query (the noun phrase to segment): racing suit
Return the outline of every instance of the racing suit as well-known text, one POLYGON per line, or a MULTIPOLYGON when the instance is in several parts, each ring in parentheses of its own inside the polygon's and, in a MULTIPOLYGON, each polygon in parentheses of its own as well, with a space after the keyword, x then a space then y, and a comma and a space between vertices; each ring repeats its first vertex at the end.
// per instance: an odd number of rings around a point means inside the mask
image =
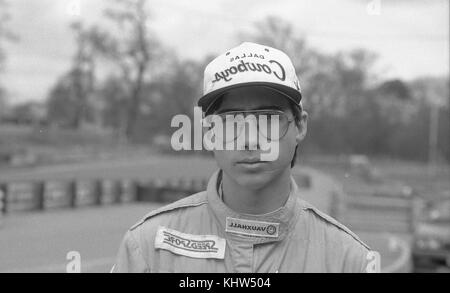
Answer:
POLYGON ((206 190, 180 200, 151 212, 127 231, 119 249, 118 255, 112 272, 176 272, 184 273, 207 272, 256 272, 260 273, 289 272, 364 272, 368 263, 367 256, 370 248, 347 228, 332 218, 324 214, 302 199, 294 179, 291 176, 291 192, 285 205, 275 211, 261 215, 239 214, 227 207, 219 197, 220 171, 216 171, 210 179, 206 190))

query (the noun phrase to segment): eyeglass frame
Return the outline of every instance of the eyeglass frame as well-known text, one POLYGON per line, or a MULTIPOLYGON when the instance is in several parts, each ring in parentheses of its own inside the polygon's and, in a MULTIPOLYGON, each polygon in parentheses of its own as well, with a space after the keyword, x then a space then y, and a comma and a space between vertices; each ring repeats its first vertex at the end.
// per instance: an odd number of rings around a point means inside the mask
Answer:
MULTIPOLYGON (((274 139, 270 138, 271 141, 278 141, 284 138, 288 131, 291 123, 296 120, 295 116, 290 118, 284 111, 275 109, 258 109, 256 110, 239 110, 227 111, 209 114, 204 118, 208 118, 208 116, 212 116, 215 115, 219 116, 223 119, 222 120, 226 121, 226 115, 230 115, 238 113, 243 115, 245 120, 246 116, 247 118, 247 113, 251 115, 255 113, 261 113, 265 112, 274 113, 281 116, 282 115, 286 117, 287 119, 287 125, 283 135, 278 138, 279 139, 274 139)), ((228 142, 236 141, 239 136, 240 136, 242 132, 238 134, 236 134, 236 135, 232 141, 231 140, 228 142)), ((259 128, 259 122, 257 122, 258 124, 258 133, 261 134, 259 128)), ((268 137, 265 138, 269 139, 268 137)))

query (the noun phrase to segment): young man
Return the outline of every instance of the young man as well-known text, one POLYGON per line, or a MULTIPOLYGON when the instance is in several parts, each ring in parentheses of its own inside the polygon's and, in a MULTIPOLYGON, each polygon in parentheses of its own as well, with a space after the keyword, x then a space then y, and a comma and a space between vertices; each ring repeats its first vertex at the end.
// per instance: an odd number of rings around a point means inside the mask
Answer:
POLYGON ((231 126, 233 132, 219 131, 215 133, 224 145, 232 144, 233 148, 217 149, 213 152, 219 168, 212 176, 206 190, 151 212, 127 232, 121 245, 113 272, 272 272, 365 272, 368 264, 368 248, 358 237, 345 227, 304 201, 291 175, 297 149, 307 132, 307 113, 302 109, 300 87, 292 62, 286 54, 271 47, 246 42, 218 57, 206 67, 204 75, 204 96, 197 102, 206 115, 215 115, 226 123, 227 119, 265 116, 265 120, 254 119, 251 123, 257 131, 245 131, 248 127, 231 126), (262 159, 268 150, 262 146, 262 135, 269 142, 277 142, 278 152, 276 158, 262 159), (262 124, 269 119, 269 126, 262 124))

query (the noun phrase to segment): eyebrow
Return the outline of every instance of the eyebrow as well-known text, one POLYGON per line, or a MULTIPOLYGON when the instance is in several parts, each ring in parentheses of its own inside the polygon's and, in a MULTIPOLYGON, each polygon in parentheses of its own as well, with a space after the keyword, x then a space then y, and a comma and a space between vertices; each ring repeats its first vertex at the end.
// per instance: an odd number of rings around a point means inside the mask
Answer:
POLYGON ((271 106, 261 106, 257 108, 246 110, 241 109, 243 108, 227 108, 217 111, 218 114, 226 112, 239 111, 244 111, 261 110, 279 110, 284 112, 287 109, 283 109, 282 107, 274 105, 269 105, 271 106))

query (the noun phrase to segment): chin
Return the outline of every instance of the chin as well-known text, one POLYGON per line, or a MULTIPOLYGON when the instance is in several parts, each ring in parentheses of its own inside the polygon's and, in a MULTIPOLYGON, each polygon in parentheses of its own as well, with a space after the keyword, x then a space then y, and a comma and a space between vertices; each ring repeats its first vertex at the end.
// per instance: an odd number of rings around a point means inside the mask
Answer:
POLYGON ((239 170, 238 171, 232 170, 231 174, 229 174, 239 185, 249 189, 257 190, 263 188, 273 180, 277 176, 279 172, 267 171, 263 171, 251 172, 239 170))

